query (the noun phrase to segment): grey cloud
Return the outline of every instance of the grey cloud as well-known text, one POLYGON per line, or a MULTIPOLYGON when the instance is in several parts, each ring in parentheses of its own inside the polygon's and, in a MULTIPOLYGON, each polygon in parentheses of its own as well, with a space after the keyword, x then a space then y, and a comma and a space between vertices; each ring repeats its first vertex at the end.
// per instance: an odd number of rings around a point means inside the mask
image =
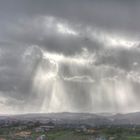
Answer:
POLYGON ((139 10, 140 3, 138 0, 130 1, 121 0, 117 1, 113 0, 95 0, 91 1, 77 0, 62 0, 58 1, 52 0, 29 0, 20 1, 18 0, 5 0, 0 2, 0 87, 0 108, 4 108, 8 110, 12 108, 14 113, 21 113, 20 110, 22 107, 24 112, 36 111, 41 112, 73 111, 84 112, 100 112, 105 111, 112 112, 133 111, 139 110, 140 108, 137 101, 140 98, 139 93, 140 58, 139 41, 140 32, 139 27, 140 19, 139 15, 140 9, 139 10), (132 109, 129 105, 132 104, 132 109))
POLYGON ((84 76, 79 77, 81 76, 68 77, 64 77, 64 80, 68 81, 77 82, 82 82, 93 83, 94 81, 94 80, 87 76, 86 76, 82 75, 84 76))
POLYGON ((9 16, 9 12, 13 17, 13 15, 18 16, 21 14, 22 16, 47 15, 45 14, 53 15, 57 17, 67 18, 71 20, 72 21, 78 21, 86 23, 84 24, 89 24, 93 25, 93 24, 102 26, 110 28, 112 27, 116 27, 118 29, 135 30, 136 32, 138 28, 139 30, 139 6, 140 4, 138 0, 134 0, 133 2, 129 1, 112 1, 108 0, 104 1, 103 0, 85 1, 84 0, 80 1, 79 0, 73 1, 67 1, 62 0, 58 2, 58 1, 55 0, 51 1, 43 1, 45 0, 37 1, 38 0, 32 1, 27 1, 27 0, 22 2, 17 0, 10 1, 6 0, 7 1, 1 1, 1 13, 3 13, 8 16, 9 16))

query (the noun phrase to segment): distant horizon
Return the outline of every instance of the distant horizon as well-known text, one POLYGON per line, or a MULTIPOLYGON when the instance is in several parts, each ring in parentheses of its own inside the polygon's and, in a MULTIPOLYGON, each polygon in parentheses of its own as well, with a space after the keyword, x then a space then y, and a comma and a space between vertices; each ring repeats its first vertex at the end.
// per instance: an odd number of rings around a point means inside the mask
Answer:
POLYGON ((65 113, 63 114, 67 113, 66 114, 70 113, 71 114, 93 114, 97 115, 100 114, 98 115, 105 114, 110 114, 114 115, 121 114, 125 114, 123 115, 127 114, 140 113, 140 111, 135 111, 133 112, 124 112, 126 113, 122 112, 115 112, 117 113, 113 112, 115 113, 111 112, 102 112, 98 113, 86 112, 55 112, 43 113, 34 113, 36 112, 32 113, 34 112, 28 113, 20 113, 6 114, 0 114, 0 116, 8 116, 21 115, 36 115, 37 114, 37 115, 41 114, 39 115, 44 114, 61 114, 65 113))

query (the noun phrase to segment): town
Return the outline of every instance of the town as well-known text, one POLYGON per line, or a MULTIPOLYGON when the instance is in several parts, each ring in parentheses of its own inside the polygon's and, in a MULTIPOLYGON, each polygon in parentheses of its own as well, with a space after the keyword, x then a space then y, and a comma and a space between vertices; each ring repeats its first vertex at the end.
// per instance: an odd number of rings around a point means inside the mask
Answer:
MULTIPOLYGON (((90 125, 86 123, 82 123, 82 121, 78 121, 76 118, 74 122, 72 120, 68 119, 64 120, 61 115, 63 114, 55 114, 57 118, 59 115, 59 119, 54 118, 54 117, 50 118, 43 116, 41 119, 41 116, 35 117, 29 115, 25 116, 21 116, 3 117, 0 120, 0 140, 72 140, 70 139, 77 140, 139 140, 140 138, 140 125, 128 124, 123 125, 119 124, 104 124, 96 123, 96 125, 90 125)), ((72 118, 77 116, 80 114, 74 114, 66 113, 62 115, 72 116, 70 117, 72 118)))

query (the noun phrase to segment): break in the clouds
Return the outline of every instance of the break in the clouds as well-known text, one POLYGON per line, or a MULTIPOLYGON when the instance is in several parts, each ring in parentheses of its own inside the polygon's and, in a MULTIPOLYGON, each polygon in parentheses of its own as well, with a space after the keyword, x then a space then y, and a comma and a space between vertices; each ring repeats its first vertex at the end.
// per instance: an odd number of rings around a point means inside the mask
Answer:
POLYGON ((140 106, 139 102, 140 96, 140 35, 140 0, 135 0, 131 1, 127 0, 85 0, 38 0, 26 0, 22 1, 16 0, 2 0, 0 3, 0 113, 17 113, 40 112, 60 112, 64 111, 71 112, 123 112, 140 111, 140 106))

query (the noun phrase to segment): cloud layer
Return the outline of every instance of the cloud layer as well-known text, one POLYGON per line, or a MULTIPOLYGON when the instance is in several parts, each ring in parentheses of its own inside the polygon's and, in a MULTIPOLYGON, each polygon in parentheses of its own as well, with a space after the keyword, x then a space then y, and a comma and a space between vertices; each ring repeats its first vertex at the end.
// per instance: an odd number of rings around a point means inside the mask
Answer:
POLYGON ((140 19, 139 15, 140 9, 140 2, 137 0, 132 1, 98 0, 91 1, 77 0, 62 0, 58 1, 52 0, 29 0, 31 1, 25 0, 24 1, 14 0, 10 1, 6 0, 0 2, 0 73, 0 113, 16 113, 39 112, 59 112, 63 111, 82 112, 124 112, 139 111, 140 109, 139 101, 140 97, 139 93, 140 87, 140 42, 139 38, 140 34, 140 19))

